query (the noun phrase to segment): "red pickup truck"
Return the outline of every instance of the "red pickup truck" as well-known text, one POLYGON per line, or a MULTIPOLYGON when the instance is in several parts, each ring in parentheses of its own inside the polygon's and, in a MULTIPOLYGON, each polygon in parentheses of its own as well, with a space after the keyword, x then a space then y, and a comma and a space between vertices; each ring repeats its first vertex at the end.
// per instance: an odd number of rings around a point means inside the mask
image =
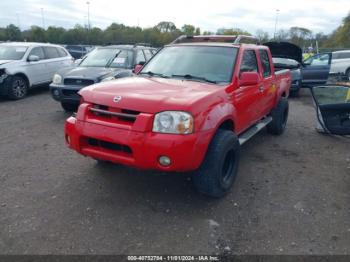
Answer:
POLYGON ((136 76, 90 86, 80 90, 81 102, 77 114, 67 119, 65 126, 65 135, 67 146, 83 155, 99 160, 122 164, 144 169, 152 169, 164 171, 192 172, 192 180, 197 190, 212 197, 221 197, 227 193, 234 182, 238 169, 240 146, 265 126, 270 133, 277 135, 282 134, 286 126, 288 115, 288 99, 291 78, 289 70, 275 71, 268 47, 256 44, 242 44, 244 37, 230 36, 197 36, 182 38, 163 48, 148 62, 136 76))

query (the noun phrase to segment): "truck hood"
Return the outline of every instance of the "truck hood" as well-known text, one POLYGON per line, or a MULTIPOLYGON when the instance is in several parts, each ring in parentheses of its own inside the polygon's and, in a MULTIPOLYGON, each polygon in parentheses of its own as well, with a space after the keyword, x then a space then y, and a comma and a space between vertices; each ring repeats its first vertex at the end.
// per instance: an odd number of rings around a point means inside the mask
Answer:
POLYGON ((63 78, 67 78, 92 79, 99 79, 99 80, 105 77, 110 75, 114 75, 121 71, 125 71, 127 69, 113 68, 109 68, 101 67, 103 68, 97 67, 69 67, 71 68, 66 68, 59 71, 58 73, 62 75, 63 78))
POLYGON ((272 57, 274 57, 292 59, 300 63, 301 65, 302 61, 302 49, 298 46, 288 42, 269 42, 262 44, 269 47, 272 57))
POLYGON ((135 76, 137 77, 129 77, 107 82, 96 84, 82 89, 79 93, 85 101, 97 104, 149 113, 154 113, 166 110, 187 110, 194 103, 213 93, 218 92, 223 88, 213 84, 175 79, 168 79, 160 78, 135 76), (122 97, 118 103, 113 101, 116 96, 122 97))

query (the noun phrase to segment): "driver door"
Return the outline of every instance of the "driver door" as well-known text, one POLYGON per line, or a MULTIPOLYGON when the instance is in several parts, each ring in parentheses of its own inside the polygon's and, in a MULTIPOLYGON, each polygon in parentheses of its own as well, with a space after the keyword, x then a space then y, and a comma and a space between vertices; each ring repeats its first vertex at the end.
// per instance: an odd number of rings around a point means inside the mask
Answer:
MULTIPOLYGON (((232 98, 237 111, 237 114, 239 126, 236 126, 238 133, 240 133, 248 128, 258 120, 261 110, 260 106, 261 92, 259 88, 261 83, 252 85, 248 85, 244 86, 240 84, 240 79, 239 82, 239 87, 235 90, 234 90, 232 98)), ((247 49, 249 50, 244 50, 240 66, 240 75, 244 72, 259 72, 257 58, 255 50, 251 50, 247 49)))
POLYGON ((327 85, 323 86, 317 86, 312 88, 312 93, 315 103, 317 107, 317 115, 320 125, 324 128, 327 133, 338 135, 350 135, 350 86, 342 85, 327 85))
POLYGON ((331 54, 329 53, 325 53, 323 54, 318 54, 311 57, 304 62, 304 66, 302 69, 302 83, 305 85, 311 85, 324 84, 327 82, 330 70, 331 58, 331 54))

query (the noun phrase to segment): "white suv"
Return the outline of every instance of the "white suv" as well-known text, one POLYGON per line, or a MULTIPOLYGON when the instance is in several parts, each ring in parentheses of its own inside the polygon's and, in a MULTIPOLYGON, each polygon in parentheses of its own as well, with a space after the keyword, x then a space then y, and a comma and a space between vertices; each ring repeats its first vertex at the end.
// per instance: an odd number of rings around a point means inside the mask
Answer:
POLYGON ((26 96, 28 89, 37 86, 48 84, 52 81, 53 76, 59 69, 73 65, 73 59, 66 49, 61 46, 57 45, 38 43, 17 42, 15 43, 0 43, 0 95, 4 95, 12 99, 20 99, 26 96))
POLYGON ((330 70, 330 74, 345 74, 350 80, 350 50, 345 50, 343 51, 338 51, 332 52, 332 58, 330 70))

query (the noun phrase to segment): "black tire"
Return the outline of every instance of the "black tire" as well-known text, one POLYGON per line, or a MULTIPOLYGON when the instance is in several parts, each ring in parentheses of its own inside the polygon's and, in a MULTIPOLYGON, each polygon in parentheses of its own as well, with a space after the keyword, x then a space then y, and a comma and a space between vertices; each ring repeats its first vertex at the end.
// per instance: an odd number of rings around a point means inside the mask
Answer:
POLYGON ((345 74, 346 74, 347 80, 348 81, 350 81, 350 68, 348 68, 345 74))
POLYGON ((94 160, 95 160, 97 165, 105 165, 111 163, 107 161, 94 158, 94 160))
POLYGON ((276 135, 281 135, 284 131, 286 127, 288 118, 289 108, 288 99, 282 96, 276 107, 271 111, 270 116, 271 116, 273 120, 267 125, 267 129, 269 133, 276 135))
POLYGON ((297 89, 292 91, 290 91, 290 97, 299 97, 300 88, 297 89))
POLYGON ((64 111, 69 112, 76 112, 78 108, 78 106, 74 104, 70 103, 61 102, 61 105, 64 110, 64 111))
POLYGON ((206 195, 217 198, 222 197, 228 193, 234 182, 238 171, 240 146, 236 135, 232 131, 219 129, 212 140, 210 144, 204 160, 199 169, 192 174, 192 180, 195 188, 200 192, 206 195))
POLYGON ((8 89, 8 96, 10 99, 17 100, 21 99, 25 97, 26 97, 28 90, 28 85, 27 80, 20 76, 13 76, 9 84, 8 89))

